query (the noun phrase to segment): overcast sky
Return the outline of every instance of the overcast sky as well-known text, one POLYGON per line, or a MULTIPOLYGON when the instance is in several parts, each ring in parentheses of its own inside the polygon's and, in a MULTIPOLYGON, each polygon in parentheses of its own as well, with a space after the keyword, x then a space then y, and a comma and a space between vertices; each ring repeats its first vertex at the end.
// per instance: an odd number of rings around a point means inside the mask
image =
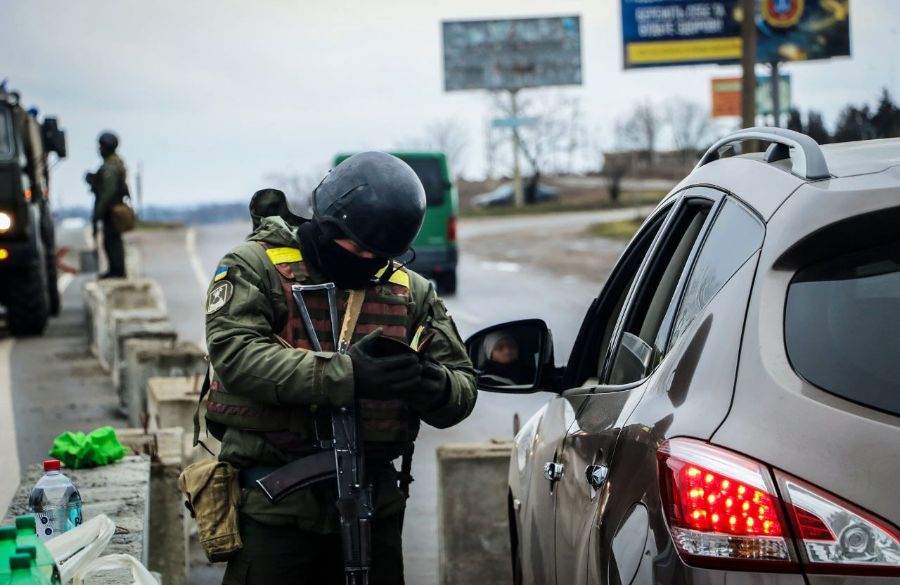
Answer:
MULTIPOLYGON (((462 171, 471 177, 484 173, 483 135, 491 101, 480 92, 443 93, 440 22, 445 19, 581 14, 585 86, 569 91, 581 98, 586 127, 599 132, 601 143, 612 145, 614 120, 626 114, 634 102, 648 98, 660 103, 676 95, 710 106, 710 77, 738 75, 738 68, 711 66, 622 71, 619 0, 400 0, 315 2, 311 0, 72 1, 4 0, 0 22, 0 76, 22 92, 23 102, 59 116, 68 133, 69 157, 56 168, 55 191, 66 205, 88 203, 83 171, 98 165, 94 140, 106 127, 120 134, 122 155, 133 173, 139 160, 144 164, 145 203, 183 205, 213 201, 246 201, 270 173, 323 173, 335 151, 369 148, 388 149, 422 135, 429 122, 453 118, 471 139, 462 171)), ((900 14, 897 0, 851 0, 852 58, 785 66, 794 79, 794 104, 823 111, 830 125, 845 103, 873 103, 883 86, 900 96, 900 14)))

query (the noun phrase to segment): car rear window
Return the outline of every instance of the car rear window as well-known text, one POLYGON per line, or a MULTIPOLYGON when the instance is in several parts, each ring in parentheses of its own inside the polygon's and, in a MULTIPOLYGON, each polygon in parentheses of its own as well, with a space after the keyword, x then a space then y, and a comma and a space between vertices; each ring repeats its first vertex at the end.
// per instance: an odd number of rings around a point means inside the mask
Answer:
POLYGON ((445 183, 442 172, 440 161, 434 158, 407 158, 401 157, 416 173, 423 184, 426 193, 427 207, 441 206, 445 200, 445 183))
POLYGON ((818 262, 798 272, 789 287, 785 317, 785 338, 789 358, 795 370, 811 383, 831 393, 864 405, 900 416, 900 336, 897 329, 900 324, 900 241, 884 245, 818 262))

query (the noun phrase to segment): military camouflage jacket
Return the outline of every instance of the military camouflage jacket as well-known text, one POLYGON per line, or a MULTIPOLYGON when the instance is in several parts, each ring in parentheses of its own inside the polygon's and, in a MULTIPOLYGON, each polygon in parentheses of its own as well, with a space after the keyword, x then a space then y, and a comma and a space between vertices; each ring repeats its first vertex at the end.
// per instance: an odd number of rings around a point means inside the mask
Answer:
MULTIPOLYGON (((346 403, 354 394, 353 369, 349 356, 330 352, 299 351, 283 347, 275 337, 288 319, 288 309, 276 268, 258 249, 261 242, 274 247, 298 247, 295 231, 279 217, 264 218, 255 232, 223 258, 209 290, 206 308, 206 334, 209 354, 216 378, 231 394, 239 394, 262 404, 309 413, 311 405, 326 407, 346 403)), ((448 372, 449 400, 435 411, 419 414, 421 420, 437 428, 449 427, 463 420, 473 409, 476 398, 474 371, 455 326, 430 282, 409 270, 412 300, 421 313, 430 315, 428 322, 435 335, 428 351, 448 372)), ((337 519, 333 504, 331 481, 293 493, 276 505, 270 504, 259 490, 243 490, 242 511, 260 521, 272 524, 294 524, 303 529, 324 532, 336 531, 337 519)), ((219 457, 240 468, 258 466, 278 466, 290 462, 293 456, 269 440, 265 434, 234 428, 226 428, 219 457)), ((376 517, 396 513, 403 509, 404 499, 396 484, 396 476, 390 467, 375 479, 376 517)), ((311 273, 313 280, 322 280, 311 273)))
POLYGON ((97 172, 94 186, 95 200, 94 219, 103 219, 107 217, 113 205, 121 201, 127 193, 126 178, 126 168, 120 157, 116 154, 111 154, 105 158, 103 163, 97 172))

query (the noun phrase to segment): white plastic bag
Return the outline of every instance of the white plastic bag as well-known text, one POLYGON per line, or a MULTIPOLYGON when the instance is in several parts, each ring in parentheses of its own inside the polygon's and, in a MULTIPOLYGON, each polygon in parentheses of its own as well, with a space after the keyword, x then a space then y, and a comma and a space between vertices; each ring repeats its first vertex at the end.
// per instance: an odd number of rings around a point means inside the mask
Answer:
POLYGON ((158 583, 146 568, 132 556, 124 554, 113 554, 100 557, 91 562, 87 569, 78 573, 74 580, 73 585, 83 585, 83 578, 89 574, 95 572, 122 569, 130 569, 134 580, 133 585, 158 585, 158 583))
POLYGON ((82 585, 84 577, 91 572, 120 569, 130 569, 134 580, 134 585, 158 585, 158 583, 141 563, 129 555, 119 554, 100 557, 110 541, 115 531, 115 524, 105 515, 99 515, 81 525, 46 542, 46 547, 58 565, 62 582, 66 583, 74 579, 74 585, 82 585))
POLYGON ((84 569, 104 551, 111 539, 115 530, 115 524, 105 515, 100 515, 85 522, 80 526, 59 535, 45 543, 46 547, 58 565, 62 582, 66 583, 74 577, 80 571, 84 569))

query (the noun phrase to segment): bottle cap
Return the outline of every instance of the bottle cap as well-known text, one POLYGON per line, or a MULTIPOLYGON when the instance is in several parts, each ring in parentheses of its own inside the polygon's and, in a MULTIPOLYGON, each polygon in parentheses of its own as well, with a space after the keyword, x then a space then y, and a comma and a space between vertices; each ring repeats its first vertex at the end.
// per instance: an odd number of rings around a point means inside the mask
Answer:
POLYGON ((9 557, 10 568, 15 569, 31 569, 32 559, 29 555, 25 554, 14 554, 9 557))
POLYGON ((9 540, 15 540, 17 535, 16 527, 0 527, 0 541, 9 540))
POLYGON ((16 548, 16 554, 24 554, 28 555, 32 559, 36 559, 37 553, 37 548, 33 544, 28 546, 21 546, 16 548))
POLYGON ((54 471, 59 471, 61 468, 61 461, 54 459, 48 459, 43 462, 43 467, 45 472, 54 471))
POLYGON ((34 517, 30 515, 24 515, 16 518, 15 525, 18 530, 27 529, 34 531, 36 526, 34 517))

